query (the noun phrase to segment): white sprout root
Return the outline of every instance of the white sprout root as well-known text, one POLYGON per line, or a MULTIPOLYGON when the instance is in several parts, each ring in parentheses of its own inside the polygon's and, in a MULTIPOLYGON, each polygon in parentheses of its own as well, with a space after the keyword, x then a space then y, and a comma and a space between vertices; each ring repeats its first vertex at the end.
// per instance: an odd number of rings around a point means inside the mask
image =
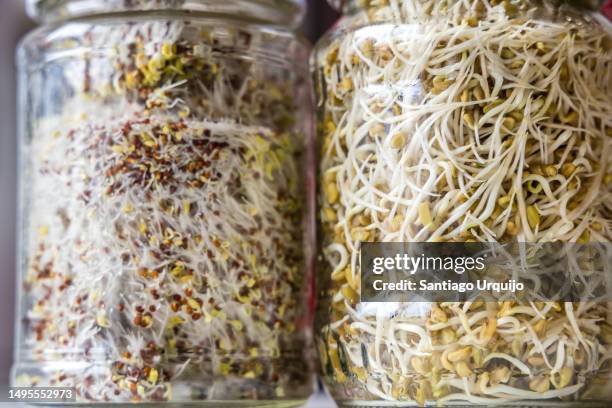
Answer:
POLYGON ((612 390, 609 380, 612 337, 610 306, 600 302, 464 303, 360 305, 359 246, 362 241, 395 242, 610 242, 612 235, 612 61, 609 24, 589 15, 530 1, 454 0, 386 0, 362 2, 365 6, 343 19, 340 32, 324 40, 314 57, 322 134, 319 207, 326 267, 320 273, 326 295, 320 300, 318 342, 323 373, 334 396, 340 401, 385 400, 412 404, 464 402, 490 404, 519 400, 584 399, 608 400, 612 390))
POLYGON ((20 360, 16 366, 16 385, 75 386, 79 401, 121 402, 180 401, 215 399, 251 399, 304 398, 310 391, 303 334, 299 327, 304 315, 305 280, 302 241, 300 163, 303 147, 296 120, 287 67, 270 64, 263 73, 259 65, 224 56, 232 47, 248 54, 250 45, 259 49, 267 40, 245 31, 192 26, 185 27, 182 22, 142 22, 130 25, 92 26, 75 40, 84 48, 113 50, 102 58, 66 62, 66 78, 77 91, 57 110, 33 124, 33 137, 25 148, 31 183, 28 187, 27 258, 24 274, 25 322, 20 360))

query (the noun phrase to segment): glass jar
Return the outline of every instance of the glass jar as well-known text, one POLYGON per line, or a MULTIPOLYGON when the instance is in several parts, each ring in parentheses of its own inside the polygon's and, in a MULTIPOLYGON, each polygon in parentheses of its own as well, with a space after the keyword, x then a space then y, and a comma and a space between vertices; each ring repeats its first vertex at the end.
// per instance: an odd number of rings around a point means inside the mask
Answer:
POLYGON ((16 386, 74 386, 78 402, 196 402, 213 406, 225 403, 249 407, 270 404, 299 405, 312 391, 308 358, 308 322, 307 293, 309 286, 305 172, 312 130, 307 44, 293 32, 303 12, 301 3, 288 0, 167 0, 145 1, 119 0, 32 0, 27 4, 32 16, 46 23, 23 40, 18 50, 21 136, 20 294, 17 345, 11 383, 16 386))
POLYGON ((394 406, 472 404, 595 404, 607 406, 612 395, 610 356, 612 349, 612 310, 607 302, 438 302, 364 302, 361 248, 368 242, 439 243, 587 243, 612 241, 612 82, 611 25, 604 17, 574 2, 474 0, 364 0, 343 2, 344 17, 318 44, 311 60, 318 110, 318 247, 316 339, 322 377, 339 405, 394 406))

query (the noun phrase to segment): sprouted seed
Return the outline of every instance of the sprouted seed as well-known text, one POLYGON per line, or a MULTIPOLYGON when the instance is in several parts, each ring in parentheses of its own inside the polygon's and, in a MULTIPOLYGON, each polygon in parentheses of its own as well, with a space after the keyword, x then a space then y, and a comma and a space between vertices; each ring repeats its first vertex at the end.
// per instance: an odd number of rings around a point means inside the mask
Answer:
POLYGON ((320 216, 324 261, 317 333, 322 371, 334 396, 340 401, 383 400, 425 405, 468 402, 487 405, 517 400, 580 399, 608 400, 612 390, 610 367, 612 314, 609 305, 601 302, 403 303, 359 304, 360 278, 359 252, 362 241, 393 242, 610 242, 612 235, 612 64, 610 23, 594 16, 531 1, 461 0, 388 0, 363 2, 357 11, 345 17, 338 31, 323 41, 313 59, 320 110, 320 216))
POLYGON ((30 167, 27 267, 24 272, 25 326, 24 339, 27 359, 43 370, 16 372, 16 385, 75 386, 78 401, 133 402, 226 399, 267 399, 304 397, 308 391, 308 365, 303 361, 304 340, 298 326, 303 316, 304 284, 300 163, 304 143, 296 132, 291 81, 287 75, 271 75, 249 60, 225 55, 232 48, 245 53, 267 41, 258 34, 234 29, 198 27, 176 20, 112 26, 92 25, 86 35, 79 35, 80 47, 113 50, 107 55, 71 65, 66 79, 78 90, 61 107, 33 124, 33 137, 24 150, 30 167))

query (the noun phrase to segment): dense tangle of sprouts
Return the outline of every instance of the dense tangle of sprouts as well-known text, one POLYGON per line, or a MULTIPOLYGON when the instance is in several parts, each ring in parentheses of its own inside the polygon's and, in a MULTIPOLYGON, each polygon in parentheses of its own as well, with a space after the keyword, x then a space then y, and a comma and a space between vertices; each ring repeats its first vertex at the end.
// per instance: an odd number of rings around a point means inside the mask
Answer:
POLYGON ((609 23, 547 4, 527 1, 465 0, 372 0, 344 19, 338 31, 324 41, 314 57, 320 113, 321 150, 319 206, 325 259, 321 274, 324 296, 320 303, 319 348, 324 374, 336 398, 346 401, 377 399, 423 404, 427 401, 493 404, 517 400, 608 398, 612 336, 610 308, 606 303, 582 302, 379 304, 360 303, 359 247, 362 241, 507 242, 609 242, 612 237, 612 64, 609 23))
POLYGON ((76 45, 105 54, 80 55, 60 65, 63 69, 56 82, 77 90, 31 125, 34 133, 24 149, 29 176, 26 235, 27 265, 24 272, 25 318, 24 346, 16 370, 16 385, 75 386, 79 401, 188 401, 192 400, 304 398, 310 390, 301 329, 305 284, 302 231, 302 186, 299 166, 303 156, 302 123, 293 100, 295 74, 287 75, 289 67, 273 60, 269 34, 218 27, 214 29, 173 20, 110 25, 74 25, 71 38, 51 44, 74 50, 76 45), (241 55, 258 55, 265 46, 269 53, 265 67, 241 55))

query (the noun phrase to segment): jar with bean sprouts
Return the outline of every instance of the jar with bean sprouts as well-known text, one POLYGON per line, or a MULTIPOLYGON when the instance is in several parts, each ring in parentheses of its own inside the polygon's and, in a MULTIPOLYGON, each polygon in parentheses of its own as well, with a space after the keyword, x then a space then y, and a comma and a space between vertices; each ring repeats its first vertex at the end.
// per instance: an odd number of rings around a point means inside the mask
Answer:
POLYGON ((297 406, 312 393, 308 351, 306 294, 308 288, 304 166, 307 162, 311 123, 308 48, 293 32, 303 11, 300 1, 229 1, 29 0, 30 14, 46 23, 23 40, 19 49, 21 129, 20 297, 17 342, 12 377, 14 386, 74 387, 77 403, 195 403, 208 406, 297 406))
POLYGON ((612 34, 611 23, 584 3, 522 0, 355 0, 342 3, 344 15, 338 25, 319 42, 311 60, 318 110, 318 249, 316 336, 321 375, 339 405, 400 406, 471 404, 485 405, 558 403, 580 406, 587 401, 606 406, 612 395, 612 312, 608 301, 555 301, 363 302, 361 248, 365 242, 518 243, 610 243, 612 236, 612 34))

